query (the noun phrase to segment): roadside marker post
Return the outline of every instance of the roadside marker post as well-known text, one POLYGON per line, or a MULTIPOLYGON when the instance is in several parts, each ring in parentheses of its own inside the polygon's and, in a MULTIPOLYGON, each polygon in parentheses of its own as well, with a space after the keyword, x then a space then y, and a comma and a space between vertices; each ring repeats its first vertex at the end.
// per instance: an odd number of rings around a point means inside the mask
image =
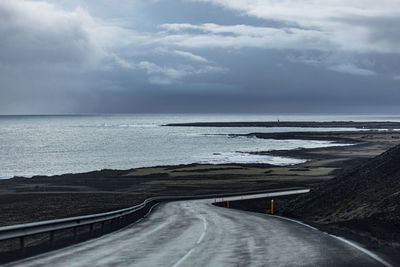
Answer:
POLYGON ((271 214, 274 214, 274 201, 272 198, 271 203, 271 212, 270 210, 271 214))
POLYGON ((227 202, 227 208, 229 208, 229 199, 227 202))

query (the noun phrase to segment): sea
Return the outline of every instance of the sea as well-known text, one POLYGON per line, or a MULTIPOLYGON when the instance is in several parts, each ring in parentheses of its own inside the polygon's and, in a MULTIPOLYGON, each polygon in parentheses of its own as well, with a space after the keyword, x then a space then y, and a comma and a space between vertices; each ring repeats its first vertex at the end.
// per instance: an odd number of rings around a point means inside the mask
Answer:
POLYGON ((50 175, 86 172, 104 169, 126 169, 144 167, 196 163, 267 163, 277 165, 290 165, 304 162, 306 159, 299 159, 250 154, 249 152, 266 151, 281 149, 289 149, 323 147, 349 144, 335 144, 327 141, 293 140, 276 140, 245 137, 231 137, 230 134, 244 134, 258 132, 319 131, 336 131, 355 130, 350 128, 298 128, 206 127, 167 127, 162 125, 170 123, 201 122, 268 121, 338 121, 342 120, 365 121, 400 121, 400 116, 376 116, 368 115, 348 116, 326 115, 282 115, 248 114, 134 114, 112 115, 92 115, 0 116, 0 178, 5 179, 17 176, 31 177, 37 175, 50 175))

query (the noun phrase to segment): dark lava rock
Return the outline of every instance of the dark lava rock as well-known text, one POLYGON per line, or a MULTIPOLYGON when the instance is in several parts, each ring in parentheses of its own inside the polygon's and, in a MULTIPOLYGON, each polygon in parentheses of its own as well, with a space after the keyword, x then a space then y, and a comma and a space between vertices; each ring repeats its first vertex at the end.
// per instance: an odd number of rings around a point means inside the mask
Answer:
POLYGON ((371 159, 316 188, 309 194, 290 202, 284 210, 283 215, 295 217, 320 224, 327 224, 345 227, 360 232, 365 233, 376 239, 391 242, 400 243, 400 146, 396 146, 376 157, 371 159))

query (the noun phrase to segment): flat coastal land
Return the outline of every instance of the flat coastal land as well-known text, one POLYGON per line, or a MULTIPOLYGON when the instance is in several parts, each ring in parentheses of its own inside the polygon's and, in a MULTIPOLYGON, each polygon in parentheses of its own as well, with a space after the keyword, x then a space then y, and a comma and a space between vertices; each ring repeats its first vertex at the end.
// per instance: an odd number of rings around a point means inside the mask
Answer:
MULTIPOLYGON (((309 161, 297 165, 280 167, 266 164, 223 164, 219 165, 205 164, 197 164, 153 167, 124 170, 103 170, 86 173, 70 174, 51 176, 37 176, 30 178, 15 177, 11 179, 0 180, 0 226, 10 225, 44 220, 104 212, 127 207, 140 203, 145 199, 152 196, 175 195, 197 195, 213 193, 226 193, 298 186, 304 186, 313 188, 367 159, 377 155, 391 147, 400 143, 400 132, 394 131, 374 131, 318 132, 252 133, 247 135, 259 138, 276 139, 290 139, 325 140, 348 145, 323 148, 267 151, 256 153, 305 159, 309 161)), ((353 122, 345 123, 340 121, 340 127, 352 127, 353 122)), ((395 128, 400 127, 396 123, 390 125, 395 128)), ((367 122, 364 127, 371 126, 371 122, 367 122)))

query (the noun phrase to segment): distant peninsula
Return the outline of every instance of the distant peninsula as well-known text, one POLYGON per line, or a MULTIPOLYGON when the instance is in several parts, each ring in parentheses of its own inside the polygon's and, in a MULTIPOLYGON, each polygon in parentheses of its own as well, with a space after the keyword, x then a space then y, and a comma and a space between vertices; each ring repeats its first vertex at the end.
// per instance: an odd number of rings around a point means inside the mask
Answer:
POLYGON ((181 123, 176 123, 166 124, 162 126, 189 127, 289 127, 312 128, 346 128, 369 129, 400 129, 400 122, 386 121, 344 121, 328 121, 324 122, 310 121, 282 121, 276 120, 278 121, 254 122, 203 122, 181 123))

